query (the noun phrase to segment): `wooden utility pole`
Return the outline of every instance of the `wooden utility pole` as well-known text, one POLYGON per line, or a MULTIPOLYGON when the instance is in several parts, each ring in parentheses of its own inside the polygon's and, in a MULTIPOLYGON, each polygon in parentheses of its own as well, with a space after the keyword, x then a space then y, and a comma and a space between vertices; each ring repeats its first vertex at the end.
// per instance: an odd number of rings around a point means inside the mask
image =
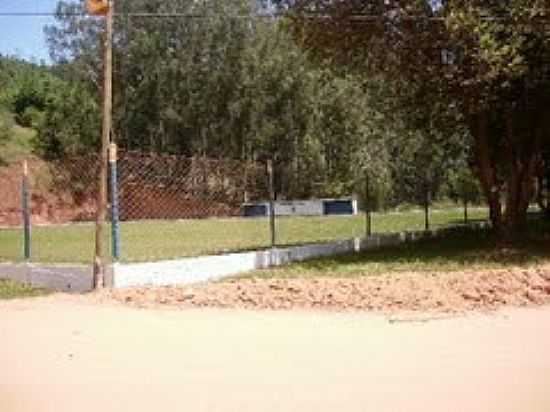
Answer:
POLYGON ((112 125, 112 78, 113 52, 112 54, 114 0, 108 0, 108 6, 106 16, 106 27, 103 39, 104 62, 103 79, 103 105, 102 128, 99 181, 97 200, 96 230, 95 237, 95 253, 93 273, 94 287, 96 289, 104 288, 105 283, 105 270, 106 266, 105 257, 106 246, 104 237, 106 233, 105 224, 107 212, 108 196, 107 192, 108 164, 108 154, 112 125))

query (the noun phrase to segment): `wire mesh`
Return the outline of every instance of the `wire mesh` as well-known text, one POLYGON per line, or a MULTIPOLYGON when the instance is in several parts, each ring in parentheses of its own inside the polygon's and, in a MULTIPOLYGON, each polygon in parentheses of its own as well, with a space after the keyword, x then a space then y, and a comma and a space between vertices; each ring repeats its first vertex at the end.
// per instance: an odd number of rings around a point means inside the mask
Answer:
POLYGON ((127 152, 122 155, 118 163, 121 228, 121 259, 133 261, 154 260, 235 251, 265 247, 269 241, 269 229, 266 219, 242 220, 242 205, 247 202, 265 198, 267 189, 265 166, 259 163, 169 155, 155 155, 127 152))
POLYGON ((87 155, 58 159, 46 162, 38 161, 32 163, 29 169, 31 179, 32 218, 33 224, 31 248, 33 261, 44 262, 65 262, 88 263, 92 260, 94 252, 95 236, 94 224, 97 208, 97 194, 99 159, 97 155, 87 155))
MULTIPOLYGON (((97 172, 99 165, 97 156, 83 156, 51 161, 35 158, 27 159, 30 202, 29 212, 32 229, 30 243, 31 261, 40 262, 60 262, 91 263, 95 243, 93 222, 96 216, 97 172)), ((2 223, 0 243, 0 257, 5 260, 20 261, 24 259, 24 242, 22 196, 23 162, 17 162, 5 168, 0 168, 2 183, 0 193, 4 200, 0 212, 2 223)))
MULTIPOLYGON (((119 203, 121 261, 148 261, 358 238, 368 234, 366 210, 368 205, 372 234, 426 229, 426 204, 430 229, 464 222, 468 205, 467 220, 487 219, 487 210, 479 190, 473 197, 454 188, 449 170, 469 169, 473 153, 458 152, 470 142, 454 122, 442 129, 433 120, 432 112, 417 113, 419 108, 432 108, 430 97, 403 101, 404 111, 396 113, 384 106, 395 92, 393 84, 374 84, 343 66, 330 71, 306 52, 288 29, 282 6, 293 2, 187 1, 137 1, 116 3, 114 54, 113 139, 119 146, 117 190, 119 203), (270 233, 267 158, 274 160, 275 234, 270 233), (349 212, 332 214, 324 208, 331 202, 357 203, 349 212), (299 212, 301 204, 314 203, 315 212, 299 212), (447 152, 439 153, 433 148, 444 140, 447 152), (366 193, 366 170, 370 175, 370 195, 366 193), (258 209, 248 216, 245 207, 258 209)), ((31 96, 45 94, 44 102, 19 115, 31 128, 40 129, 35 152, 44 158, 29 157, 33 261, 90 263, 93 256, 99 157, 75 155, 98 152, 102 69, 100 38, 105 21, 85 15, 84 2, 62 3, 46 32, 53 68, 41 68, 42 82, 30 83, 31 96)), ((0 167, 0 260, 23 260, 21 195, 22 167, 20 162, 0 167)), ((541 181, 542 204, 548 210, 548 178, 541 181)), ((439 59, 439 53, 415 47, 412 51, 439 59)), ((103 243, 107 249, 111 243, 107 229, 103 243)), ((362 26, 374 21, 363 15, 362 26)), ((35 8, 28 13, 54 12, 35 8)))
MULTIPOLYGON (((333 199, 321 198, 275 200, 275 245, 271 244, 269 217, 269 180, 265 163, 131 152, 122 152, 118 161, 117 189, 120 203, 121 260, 128 262, 154 261, 186 257, 307 244, 363 237, 367 235, 367 226, 365 193, 357 192, 346 198, 333 199), (339 205, 331 216, 331 202, 339 205)), ((27 160, 31 198, 31 260, 35 262, 57 262, 90 263, 94 254, 96 205, 99 163, 99 156, 87 155, 49 161, 35 158, 27 160)), ((23 167, 21 161, 0 168, 0 196, 4 199, 0 208, 0 261, 20 261, 24 259, 22 192, 23 167)), ((424 230, 425 216, 422 205, 402 203, 392 208, 378 208, 371 212, 372 234, 424 230)), ((464 223, 464 208, 460 199, 453 201, 443 197, 436 197, 429 214, 431 228, 464 223)), ((487 208, 480 202, 469 205, 468 220, 487 219, 487 208)), ((111 232, 106 230, 104 241, 106 256, 110 256, 111 232)))
POLYGON ((23 246, 20 227, 21 229, 23 221, 22 216, 22 196, 21 186, 23 175, 23 166, 19 163, 15 163, 7 166, 0 166, 0 196, 1 200, 0 217, 0 259, 7 261, 15 261, 21 258, 23 251, 23 246))

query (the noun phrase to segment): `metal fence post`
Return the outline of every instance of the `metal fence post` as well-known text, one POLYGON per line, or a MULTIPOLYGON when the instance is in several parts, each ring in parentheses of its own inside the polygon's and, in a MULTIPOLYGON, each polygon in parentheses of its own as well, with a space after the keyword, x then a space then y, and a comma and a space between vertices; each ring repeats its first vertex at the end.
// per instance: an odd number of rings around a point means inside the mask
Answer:
POLYGON ((469 220, 468 213, 468 199, 466 195, 464 197, 464 221, 465 225, 467 225, 469 220))
POLYGON ((275 212, 275 200, 274 179, 273 162, 270 158, 267 162, 268 181, 269 187, 269 208, 270 230, 270 244, 273 249, 276 245, 276 235, 275 212))
POLYGON ((426 231, 430 230, 430 218, 429 209, 431 201, 431 195, 429 186, 426 182, 425 191, 425 211, 424 209, 425 215, 425 229, 426 231))
POLYGON ((26 160, 23 163, 22 193, 22 206, 24 241, 23 249, 24 255, 24 259, 28 261, 31 259, 31 200, 29 180, 28 164, 26 160))
POLYGON ((110 184, 111 200, 111 220, 112 242, 112 256, 114 261, 118 261, 120 258, 120 234, 119 211, 118 184, 117 148, 116 143, 111 143, 109 147, 110 184))
POLYGON ((372 235, 372 223, 371 219, 370 192, 370 180, 368 170, 365 174, 365 202, 366 224, 366 236, 369 237, 372 235))

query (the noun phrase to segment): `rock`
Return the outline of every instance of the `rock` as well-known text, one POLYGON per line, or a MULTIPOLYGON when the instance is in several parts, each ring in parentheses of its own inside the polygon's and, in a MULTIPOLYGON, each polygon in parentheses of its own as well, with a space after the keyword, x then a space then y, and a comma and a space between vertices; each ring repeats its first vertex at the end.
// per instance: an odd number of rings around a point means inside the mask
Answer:
POLYGON ((462 292, 462 297, 467 300, 470 300, 477 301, 481 300, 481 296, 479 294, 470 292, 464 292, 463 294, 462 292))
POLYGON ((195 296, 195 294, 193 290, 191 289, 185 289, 181 295, 181 298, 184 300, 190 300, 194 298, 195 296))
POLYGON ((539 300, 539 298, 536 293, 531 290, 527 290, 525 293, 525 297, 530 301, 534 303, 537 303, 539 300))

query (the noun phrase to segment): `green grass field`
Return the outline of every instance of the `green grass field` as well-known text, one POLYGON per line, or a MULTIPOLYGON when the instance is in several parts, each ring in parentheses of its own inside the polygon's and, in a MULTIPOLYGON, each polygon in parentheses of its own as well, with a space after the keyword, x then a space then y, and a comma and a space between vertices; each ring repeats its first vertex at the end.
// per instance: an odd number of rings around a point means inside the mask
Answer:
POLYGON ((489 230, 464 231, 459 230, 444 237, 379 249, 361 253, 324 258, 248 273, 240 278, 260 277, 265 278, 355 277, 404 272, 431 273, 441 273, 495 269, 504 269, 508 267, 529 267, 544 264, 550 264, 550 221, 537 221, 529 234, 521 242, 502 248, 489 230))
MULTIPOLYGON (((151 261, 255 249, 268 247, 270 239, 268 219, 260 218, 247 219, 241 218, 196 220, 124 222, 121 226, 121 244, 122 260, 129 262, 151 261)), ((32 247, 33 261, 40 262, 75 263, 89 263, 92 259, 94 247, 94 224, 73 224, 69 225, 34 227, 32 234, 32 247)), ((277 219, 277 242, 279 246, 317 242, 365 236, 365 215, 350 217, 302 217, 277 219)), ((399 232, 409 230, 422 230, 424 226, 424 212, 415 210, 397 213, 374 214, 372 218, 373 233, 399 232)), ((0 261, 20 261, 22 257, 22 229, 0 229, 0 261)), ((461 224, 463 220, 463 211, 459 208, 451 208, 443 210, 433 210, 431 214, 431 223, 434 228, 443 226, 461 224)), ((480 208, 470 210, 470 219, 487 219, 487 209, 480 208)))
POLYGON ((48 293, 44 290, 35 288, 7 280, 0 280, 0 300, 4 300, 11 299, 31 297, 42 296, 48 293))

